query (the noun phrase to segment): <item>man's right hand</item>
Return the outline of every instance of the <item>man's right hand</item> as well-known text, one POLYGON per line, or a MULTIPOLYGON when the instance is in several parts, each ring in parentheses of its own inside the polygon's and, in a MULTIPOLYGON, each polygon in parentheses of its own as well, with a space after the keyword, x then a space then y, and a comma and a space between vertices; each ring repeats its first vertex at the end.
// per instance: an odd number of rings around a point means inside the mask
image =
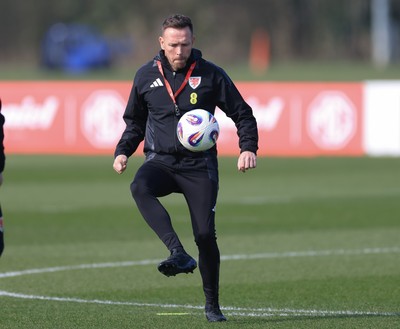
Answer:
POLYGON ((115 159, 113 165, 114 170, 119 174, 122 174, 125 170, 127 166, 128 161, 128 157, 124 155, 118 155, 115 159))

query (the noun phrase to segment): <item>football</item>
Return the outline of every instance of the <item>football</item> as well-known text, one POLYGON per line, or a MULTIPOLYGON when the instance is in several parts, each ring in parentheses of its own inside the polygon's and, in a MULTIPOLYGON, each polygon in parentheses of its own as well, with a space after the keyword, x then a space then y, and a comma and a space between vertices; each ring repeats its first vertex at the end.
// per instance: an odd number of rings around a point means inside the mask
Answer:
POLYGON ((180 142, 186 149, 195 152, 199 152, 208 150, 216 144, 219 134, 219 126, 217 121, 213 115, 207 111, 202 109, 194 109, 184 114, 180 119, 177 126, 177 135, 180 142))

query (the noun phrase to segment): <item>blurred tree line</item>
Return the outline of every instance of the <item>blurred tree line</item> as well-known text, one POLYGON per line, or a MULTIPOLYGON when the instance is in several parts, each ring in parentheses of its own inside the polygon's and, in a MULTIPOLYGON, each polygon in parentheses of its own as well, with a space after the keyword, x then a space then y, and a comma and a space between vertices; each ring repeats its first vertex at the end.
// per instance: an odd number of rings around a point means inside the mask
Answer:
MULTIPOLYGON (((182 13, 190 16, 195 24, 196 46, 202 50, 206 58, 224 63, 235 63, 248 60, 251 37, 256 30, 262 30, 268 33, 272 60, 369 60, 371 55, 371 9, 370 0, 206 0, 199 1, 181 0, 162 1, 158 0, 59 0, 55 1, 43 0, 2 0, 0 10, 0 58, 2 62, 23 60, 29 62, 37 62, 40 51, 40 44, 44 34, 52 24, 59 22, 69 23, 75 22, 88 24, 95 27, 103 34, 110 37, 130 37, 134 43, 134 50, 131 60, 141 62, 150 58, 159 48, 157 39, 163 19, 173 13, 182 13)), ((390 0, 393 42, 400 45, 400 0, 390 0)))

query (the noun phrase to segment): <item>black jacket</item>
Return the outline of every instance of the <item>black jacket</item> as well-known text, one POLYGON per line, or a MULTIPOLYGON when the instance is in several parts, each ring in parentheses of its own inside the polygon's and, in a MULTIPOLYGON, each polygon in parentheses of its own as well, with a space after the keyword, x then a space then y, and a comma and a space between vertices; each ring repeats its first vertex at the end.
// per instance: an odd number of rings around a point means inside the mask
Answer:
POLYGON ((4 117, 1 113, 1 109, 2 105, 1 100, 0 98, 0 173, 4 171, 5 163, 4 143, 3 145, 4 138, 4 125, 5 121, 4 117))
MULTIPOLYGON (((144 139, 144 153, 153 152, 163 154, 177 154, 193 156, 201 156, 203 152, 194 153, 185 149, 178 141, 176 131, 178 120, 184 113, 193 109, 203 109, 213 114, 217 105, 229 117, 235 122, 239 138, 239 146, 241 151, 251 151, 256 153, 258 148, 258 137, 257 124, 250 107, 244 100, 232 81, 222 69, 203 59, 200 50, 194 48, 185 68, 174 72, 170 66, 162 49, 154 59, 143 66, 136 73, 130 95, 123 118, 126 123, 126 128, 115 150, 115 156, 123 154, 129 157, 135 152, 140 142, 144 139), (175 106, 165 86, 164 79, 157 66, 157 61, 161 61, 165 77, 169 82, 174 92, 179 89, 191 64, 196 60, 196 65, 190 77, 200 77, 201 81, 197 87, 193 88, 188 84, 176 98, 177 104, 181 112, 178 117, 175 112, 175 106)), ((216 146, 205 152, 216 154, 216 146)))

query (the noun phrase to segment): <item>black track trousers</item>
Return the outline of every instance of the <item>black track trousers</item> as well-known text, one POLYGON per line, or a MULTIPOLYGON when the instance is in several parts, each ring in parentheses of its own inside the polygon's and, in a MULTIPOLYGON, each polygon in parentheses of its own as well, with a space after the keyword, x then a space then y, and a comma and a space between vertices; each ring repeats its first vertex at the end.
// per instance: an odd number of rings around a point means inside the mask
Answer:
POLYGON ((218 167, 216 155, 200 157, 185 157, 173 155, 163 155, 151 153, 147 158, 143 165, 139 168, 131 185, 131 192, 140 212, 148 224, 163 242, 169 250, 183 246, 173 228, 170 216, 158 198, 173 193, 182 193, 188 205, 190 214, 194 238, 199 250, 199 268, 202 278, 205 295, 208 302, 218 302, 219 269, 220 261, 220 255, 216 239, 215 224, 215 208, 218 191, 218 167))

